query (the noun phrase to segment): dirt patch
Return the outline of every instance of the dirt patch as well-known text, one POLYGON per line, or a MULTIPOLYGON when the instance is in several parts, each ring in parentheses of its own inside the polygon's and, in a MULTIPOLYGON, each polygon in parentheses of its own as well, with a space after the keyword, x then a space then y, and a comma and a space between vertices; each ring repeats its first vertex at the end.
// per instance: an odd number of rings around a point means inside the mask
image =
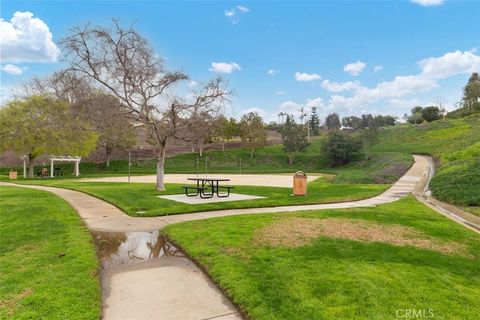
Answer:
POLYGON ((27 288, 20 293, 16 295, 9 299, 3 300, 0 301, 0 309, 4 309, 6 310, 6 314, 10 316, 13 315, 14 312, 20 302, 27 297, 33 293, 33 289, 27 288))
POLYGON ((294 218, 292 219, 283 219, 266 227, 257 231, 255 235, 255 241, 259 244, 271 246, 297 247, 309 244, 318 237, 323 236, 332 238, 371 242, 383 242, 400 246, 410 246, 437 251, 450 254, 465 252, 465 247, 461 244, 454 242, 442 242, 426 235, 410 227, 398 225, 386 225, 374 222, 356 219, 350 219, 328 218, 324 219, 304 218, 294 218))

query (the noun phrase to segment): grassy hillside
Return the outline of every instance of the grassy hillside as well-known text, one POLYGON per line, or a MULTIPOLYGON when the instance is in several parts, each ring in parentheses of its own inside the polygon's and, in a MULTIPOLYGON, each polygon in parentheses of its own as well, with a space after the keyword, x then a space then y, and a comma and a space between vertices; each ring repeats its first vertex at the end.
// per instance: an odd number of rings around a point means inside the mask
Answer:
MULTIPOLYGON (((431 188, 434 196, 443 201, 464 206, 480 206, 480 115, 476 114, 465 118, 440 120, 432 123, 417 125, 406 124, 385 129, 380 135, 379 143, 373 148, 377 152, 395 151, 399 152, 430 154, 436 158, 440 166, 431 182, 431 188)), ((473 208, 469 211, 477 212, 473 208)))
POLYGON ((474 115, 460 119, 447 119, 418 125, 406 124, 393 127, 387 128, 381 132, 379 142, 373 149, 377 152, 394 152, 417 153, 430 154, 443 162, 447 161, 449 155, 467 148, 480 141, 480 115, 474 115))

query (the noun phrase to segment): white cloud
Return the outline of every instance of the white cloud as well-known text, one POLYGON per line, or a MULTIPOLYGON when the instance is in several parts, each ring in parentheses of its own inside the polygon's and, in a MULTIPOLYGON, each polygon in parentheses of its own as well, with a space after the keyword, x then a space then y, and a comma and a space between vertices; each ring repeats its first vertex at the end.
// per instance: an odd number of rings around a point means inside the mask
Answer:
POLYGON ((279 71, 275 69, 269 69, 267 72, 268 75, 273 76, 277 74, 278 74, 279 71))
POLYGON ((346 97, 338 95, 333 95, 330 99, 329 103, 335 106, 343 106, 351 108, 355 107, 364 106, 382 99, 394 99, 391 101, 400 101, 397 99, 422 92, 426 92, 439 87, 438 81, 444 79, 460 74, 467 74, 480 71, 480 56, 477 55, 470 51, 456 51, 447 53, 439 57, 432 57, 424 59, 418 62, 421 72, 415 75, 397 76, 392 81, 385 81, 378 84, 373 88, 369 88, 361 86, 355 89, 355 93, 351 97, 346 97))
POLYGON ((13 75, 19 75, 23 74, 23 73, 26 68, 23 68, 16 65, 11 64, 7 64, 1 67, 2 71, 3 71, 8 74, 13 75))
POLYGON ((237 5, 236 8, 233 8, 225 11, 224 13, 227 18, 229 18, 233 25, 234 24, 238 24, 240 21, 240 15, 242 15, 250 11, 249 8, 245 7, 246 6, 237 5))
POLYGON ((420 100, 417 98, 413 98, 411 99, 388 99, 387 101, 390 105, 392 107, 401 109, 410 108, 413 106, 421 104, 420 100))
POLYGON ((306 108, 307 106, 310 110, 312 107, 316 107, 318 108, 323 106, 323 99, 320 97, 316 97, 318 98, 308 99, 307 98, 306 108))
POLYGON ((211 65, 210 71, 221 73, 225 73, 229 74, 237 70, 241 70, 241 69, 240 65, 234 62, 230 63, 222 62, 212 62, 211 65))
POLYGON ((10 21, 5 20, 0 18, 0 43, 1 49, 0 59, 4 62, 11 62, 15 63, 22 62, 53 62, 57 61, 60 51, 53 41, 52 36, 48 26, 39 18, 33 18, 32 12, 24 12, 16 11, 10 21))
POLYGON ((359 60, 357 62, 351 63, 344 65, 344 71, 349 73, 354 76, 356 76, 360 74, 364 69, 366 67, 366 63, 363 62, 359 60))
POLYGON ((377 73, 383 70, 384 69, 383 66, 377 65, 378 66, 374 66, 374 73, 377 73))
POLYGON ((235 15, 235 10, 233 9, 231 10, 226 10, 225 12, 225 16, 230 17, 236 16, 235 15))
POLYGON ((427 77, 434 79, 443 79, 458 74, 475 72, 480 70, 480 57, 471 51, 462 52, 457 50, 457 51, 447 53, 440 57, 431 57, 422 60, 418 63, 422 70, 422 74, 427 77))
POLYGON ((298 109, 302 106, 301 105, 293 101, 285 101, 279 105, 279 110, 280 112, 284 112, 290 114, 294 114, 298 113, 298 109))
POLYGON ((244 6, 238 5, 237 8, 240 12, 244 12, 245 13, 250 11, 249 8, 248 8, 244 6))
POLYGON ((435 6, 442 5, 444 2, 444 0, 411 0, 412 3, 418 4, 422 6, 435 6))
POLYGON ((279 95, 283 95, 286 93, 283 91, 277 91, 276 94, 279 95))
POLYGON ((242 115, 247 114, 251 112, 255 112, 260 116, 262 117, 265 122, 267 122, 271 121, 273 117, 272 116, 270 113, 263 109, 255 107, 254 107, 243 110, 241 113, 242 115))
POLYGON ((305 73, 296 72, 294 76, 295 76, 295 80, 300 81, 306 82, 307 81, 320 80, 321 78, 321 76, 320 75, 315 73, 311 74, 305 73))
POLYGON ((260 108, 253 107, 245 110, 244 110, 242 114, 246 114, 251 112, 255 112, 259 114, 259 115, 263 115, 266 114, 266 111, 260 108))
POLYGON ((331 82, 331 81, 327 79, 322 82, 322 87, 326 90, 332 92, 339 92, 355 90, 356 90, 362 87, 361 86, 359 82, 354 82, 350 81, 344 82, 338 83, 340 82, 331 82))
POLYGON ((303 106, 304 112, 309 113, 312 107, 316 107, 318 113, 321 117, 325 116, 333 111, 333 105, 326 105, 321 97, 315 97, 317 98, 306 99, 305 103, 298 103, 294 101, 289 100, 282 103, 277 107, 277 115, 281 112, 289 114, 295 117, 300 121, 300 110, 303 106))

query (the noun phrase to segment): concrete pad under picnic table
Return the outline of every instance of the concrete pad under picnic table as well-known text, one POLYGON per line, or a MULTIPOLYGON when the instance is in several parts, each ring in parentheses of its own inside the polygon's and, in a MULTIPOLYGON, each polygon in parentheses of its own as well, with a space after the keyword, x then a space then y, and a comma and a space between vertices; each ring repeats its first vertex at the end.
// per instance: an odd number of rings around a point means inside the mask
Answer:
POLYGON ((231 194, 227 197, 217 197, 216 195, 211 198, 206 198, 204 199, 199 196, 195 196, 189 197, 184 194, 156 196, 163 199, 171 200, 188 204, 201 204, 221 202, 240 201, 244 200, 248 200, 261 199, 266 197, 264 197, 233 193, 229 193, 231 194))

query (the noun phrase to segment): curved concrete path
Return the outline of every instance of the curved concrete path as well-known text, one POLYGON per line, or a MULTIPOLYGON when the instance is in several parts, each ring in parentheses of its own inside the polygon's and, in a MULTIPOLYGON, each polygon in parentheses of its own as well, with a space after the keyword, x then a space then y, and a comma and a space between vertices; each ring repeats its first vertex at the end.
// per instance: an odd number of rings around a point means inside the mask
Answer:
MULTIPOLYGON (((196 266, 185 258, 168 257, 130 265, 108 268, 102 273, 103 295, 103 319, 217 319, 224 320, 242 318, 237 310, 196 266)), ((63 198, 74 207, 90 229, 94 231, 119 232, 142 231, 152 231, 161 229, 169 224, 200 219, 245 214, 273 213, 312 210, 363 207, 373 206, 395 201, 411 193, 421 193, 427 181, 430 163, 425 156, 414 156, 415 162, 408 172, 390 188, 379 196, 358 201, 339 203, 244 209, 212 211, 152 218, 137 218, 128 216, 115 206, 99 199, 81 192, 53 187, 0 183, 0 185, 15 186, 49 191, 63 198)))
POLYGON ((373 206, 395 201, 413 192, 422 192, 427 181, 430 164, 427 157, 414 155, 415 162, 408 172, 387 190, 378 196, 362 200, 346 202, 306 205, 268 207, 262 208, 232 209, 212 211, 157 217, 131 217, 113 205, 90 195, 77 191, 53 187, 34 185, 22 185, 7 183, 0 183, 4 185, 11 185, 48 191, 60 196, 74 207, 90 229, 94 231, 115 232, 150 231, 160 230, 169 224, 188 221, 217 217, 246 214, 276 213, 297 211, 362 207, 373 206))

